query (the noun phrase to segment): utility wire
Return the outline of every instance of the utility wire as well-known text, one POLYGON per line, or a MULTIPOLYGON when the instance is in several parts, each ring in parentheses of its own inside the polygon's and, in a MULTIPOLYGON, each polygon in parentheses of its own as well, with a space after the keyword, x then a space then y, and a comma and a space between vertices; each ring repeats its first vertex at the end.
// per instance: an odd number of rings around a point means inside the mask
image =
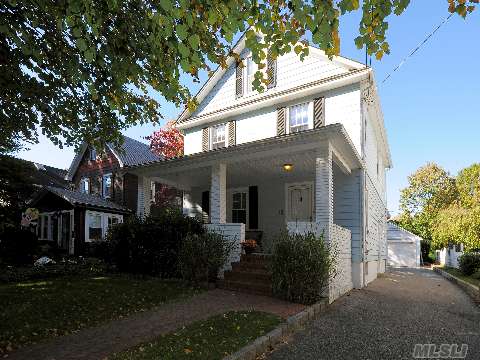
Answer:
POLYGON ((455 14, 453 13, 452 13, 447 17, 430 33, 427 36, 422 42, 418 44, 416 48, 415 48, 394 68, 392 72, 391 72, 385 77, 381 83, 382 84, 386 82, 393 74, 395 72, 410 58, 426 43, 427 43, 434 34, 455 14))

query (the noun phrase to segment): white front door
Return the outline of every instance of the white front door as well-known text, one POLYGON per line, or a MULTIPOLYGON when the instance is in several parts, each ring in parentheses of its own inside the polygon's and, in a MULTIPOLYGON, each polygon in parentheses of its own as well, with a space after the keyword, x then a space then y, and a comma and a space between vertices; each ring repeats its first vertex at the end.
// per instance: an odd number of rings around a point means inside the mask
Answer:
POLYGON ((287 221, 304 222, 309 222, 313 221, 313 188, 312 184, 308 183, 304 183, 302 184, 298 184, 288 185, 287 190, 287 221))

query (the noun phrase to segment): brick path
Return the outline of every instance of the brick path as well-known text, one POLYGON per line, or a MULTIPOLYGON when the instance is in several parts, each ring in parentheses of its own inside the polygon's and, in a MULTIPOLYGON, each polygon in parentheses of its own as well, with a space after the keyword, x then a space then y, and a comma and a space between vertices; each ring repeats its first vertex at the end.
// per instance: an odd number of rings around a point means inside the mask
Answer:
POLYGON ((73 334, 46 341, 17 350, 9 354, 8 359, 13 360, 27 359, 32 360, 84 360, 103 359, 112 353, 121 351, 166 333, 170 332, 195 321, 205 319, 211 316, 233 310, 247 310, 252 309, 276 314, 284 318, 304 310, 302 305, 288 303, 268 297, 227 291, 216 289, 180 302, 166 304, 156 309, 136 314, 121 320, 116 320, 100 326, 82 330, 73 334))

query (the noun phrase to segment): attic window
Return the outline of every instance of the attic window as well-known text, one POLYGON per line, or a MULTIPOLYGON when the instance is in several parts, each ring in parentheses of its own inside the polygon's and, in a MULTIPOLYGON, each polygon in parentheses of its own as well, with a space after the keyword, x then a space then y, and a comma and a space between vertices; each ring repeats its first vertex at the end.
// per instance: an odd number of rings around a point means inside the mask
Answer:
POLYGON ((91 148, 89 154, 89 158, 91 161, 95 161, 97 157, 97 154, 95 149, 91 148))

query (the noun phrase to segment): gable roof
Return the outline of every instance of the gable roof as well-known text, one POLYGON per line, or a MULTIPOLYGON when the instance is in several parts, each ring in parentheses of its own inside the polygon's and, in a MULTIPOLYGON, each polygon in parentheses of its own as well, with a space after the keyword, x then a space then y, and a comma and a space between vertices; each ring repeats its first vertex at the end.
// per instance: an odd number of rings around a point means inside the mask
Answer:
MULTIPOLYGON (((124 140, 121 146, 117 148, 111 143, 107 143, 106 145, 117 159, 121 167, 138 165, 155 161, 161 158, 153 153, 148 145, 139 141, 123 135, 124 140)), ((88 144, 84 143, 75 156, 65 178, 71 181, 79 166, 85 152, 88 148, 88 144)))
POLYGON ((422 240, 422 238, 401 227, 390 221, 388 222, 387 223, 387 240, 390 241, 401 241, 410 242, 420 240, 422 240))
MULTIPOLYGON (((230 67, 235 61, 234 57, 230 56, 226 61, 226 65, 223 69, 220 65, 207 80, 194 97, 195 97, 199 105, 205 99, 208 94, 220 80, 230 67)), ((334 56, 331 61, 339 64, 349 70, 355 70, 366 69, 365 65, 356 61, 340 56, 334 56)), ((233 53, 240 54, 245 48, 245 32, 233 47, 232 50, 233 53)), ((178 123, 184 122, 192 114, 186 106, 181 113, 180 113, 175 122, 178 123)), ((309 48, 311 52, 324 57, 328 59, 328 57, 323 50, 310 45, 309 48)))
POLYGON ((41 191, 37 194, 31 202, 31 204, 35 204, 44 196, 49 192, 65 200, 72 205, 77 206, 81 206, 111 210, 119 211, 126 213, 131 211, 128 209, 111 201, 107 200, 95 195, 84 193, 63 188, 56 187, 50 186, 44 186, 41 191))

